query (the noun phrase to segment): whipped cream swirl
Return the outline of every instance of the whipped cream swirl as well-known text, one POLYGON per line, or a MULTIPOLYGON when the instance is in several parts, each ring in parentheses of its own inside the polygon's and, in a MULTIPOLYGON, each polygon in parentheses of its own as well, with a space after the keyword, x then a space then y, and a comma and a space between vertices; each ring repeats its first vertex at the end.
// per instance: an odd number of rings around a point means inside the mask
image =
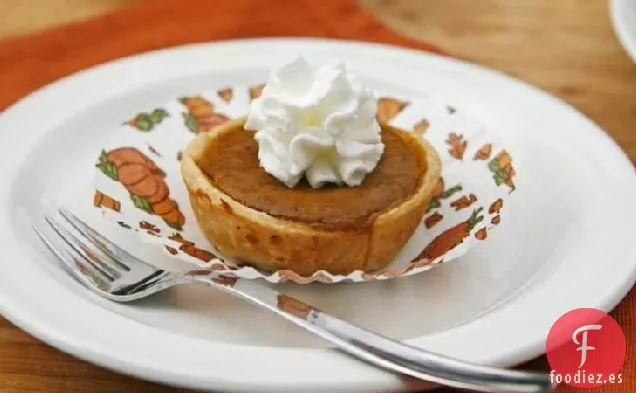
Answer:
POLYGON ((255 138, 259 146, 258 159, 265 171, 278 179, 290 188, 295 186, 304 176, 312 187, 319 188, 328 183, 345 184, 350 187, 360 185, 367 174, 374 170, 384 150, 379 125, 376 119, 377 102, 373 94, 353 75, 347 73, 344 65, 340 61, 314 70, 303 57, 299 57, 272 72, 260 97, 252 102, 245 126, 246 130, 256 131, 255 138))

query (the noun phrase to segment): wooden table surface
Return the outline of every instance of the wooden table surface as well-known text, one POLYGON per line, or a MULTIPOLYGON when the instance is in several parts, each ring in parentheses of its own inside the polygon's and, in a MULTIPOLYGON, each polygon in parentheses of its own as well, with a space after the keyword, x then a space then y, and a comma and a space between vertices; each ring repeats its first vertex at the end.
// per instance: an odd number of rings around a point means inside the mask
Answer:
MULTIPOLYGON (((603 127, 632 158, 636 160, 636 67, 618 44, 609 20, 607 0, 384 0, 361 0, 363 6, 396 31, 437 44, 452 55, 491 67, 518 77, 563 99, 583 112, 603 127)), ((118 375, 75 359, 43 344, 19 330, 0 317, 0 393, 45 392, 56 393, 175 392, 171 389, 118 375)), ((27 33, 58 24, 94 16, 142 0, 0 0, 0 38, 27 33)))

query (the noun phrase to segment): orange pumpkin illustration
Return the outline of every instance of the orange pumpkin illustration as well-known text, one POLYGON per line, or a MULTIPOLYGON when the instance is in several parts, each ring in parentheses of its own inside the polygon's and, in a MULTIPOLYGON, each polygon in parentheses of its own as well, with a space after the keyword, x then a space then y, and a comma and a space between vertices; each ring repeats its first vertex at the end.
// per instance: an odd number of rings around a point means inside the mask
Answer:
POLYGON ((187 113, 183 113, 183 116, 186 127, 191 131, 196 133, 207 132, 230 119, 228 117, 220 113, 216 112, 213 104, 204 98, 199 96, 193 97, 185 97, 178 99, 187 109, 187 113))
POLYGON ((134 204, 138 208, 147 212, 161 217, 167 225, 180 231, 186 219, 181 212, 176 202, 170 199, 168 187, 164 180, 165 174, 154 162, 136 148, 130 147, 123 147, 109 151, 111 152, 102 151, 96 165, 104 174, 112 179, 121 183, 129 193, 134 204))

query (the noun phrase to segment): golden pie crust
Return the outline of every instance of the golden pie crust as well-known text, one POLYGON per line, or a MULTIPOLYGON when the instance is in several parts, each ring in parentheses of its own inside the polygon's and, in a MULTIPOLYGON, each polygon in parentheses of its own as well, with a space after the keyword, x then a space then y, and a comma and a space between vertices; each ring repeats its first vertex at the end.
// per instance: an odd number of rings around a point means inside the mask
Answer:
MULTIPOLYGON (((358 220, 347 225, 340 220, 338 225, 320 225, 319 217, 311 216, 316 222, 308 222, 306 217, 301 220, 289 215, 277 216, 242 203, 240 194, 231 195, 224 183, 215 183, 215 177, 203 163, 209 160, 220 140, 233 132, 249 132, 242 129, 246 118, 239 118, 227 122, 206 133, 198 134, 182 154, 181 172, 188 191, 193 211, 203 234, 225 255, 245 264, 269 271, 291 270, 306 277, 322 269, 336 275, 345 275, 357 270, 374 271, 386 267, 409 239, 419 225, 432 196, 433 188, 440 176, 441 166, 439 156, 429 143, 412 133, 384 125, 382 131, 396 136, 409 147, 421 169, 415 173, 413 192, 394 201, 385 210, 374 212, 361 226, 358 220)), ((292 189, 285 198, 285 191, 269 195, 269 203, 285 205, 296 193, 292 189), (277 196, 280 200, 271 200, 272 195, 277 196)), ((341 194, 355 194, 358 204, 365 205, 366 194, 355 190, 344 190, 341 194)), ((386 149, 383 156, 393 154, 393 150, 386 149)), ((387 174, 386 183, 390 183, 391 179, 387 174)), ((214 167, 220 171, 224 167, 214 167)))

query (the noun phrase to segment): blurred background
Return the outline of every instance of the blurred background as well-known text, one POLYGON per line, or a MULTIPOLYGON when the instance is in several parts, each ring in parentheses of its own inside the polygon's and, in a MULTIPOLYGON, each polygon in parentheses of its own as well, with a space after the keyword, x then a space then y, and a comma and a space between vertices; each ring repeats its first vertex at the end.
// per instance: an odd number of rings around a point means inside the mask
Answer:
MULTIPOLYGON (((636 67, 620 44, 612 27, 608 0, 358 0, 362 8, 398 33, 436 45, 449 55, 485 65, 515 76, 548 91, 574 105, 604 127, 632 157, 636 157, 636 132, 628 132, 628 124, 633 129, 636 119, 636 67)), ((14 37, 73 22, 97 17, 103 14, 154 1, 150 0, 0 0, 0 38, 14 37)))

